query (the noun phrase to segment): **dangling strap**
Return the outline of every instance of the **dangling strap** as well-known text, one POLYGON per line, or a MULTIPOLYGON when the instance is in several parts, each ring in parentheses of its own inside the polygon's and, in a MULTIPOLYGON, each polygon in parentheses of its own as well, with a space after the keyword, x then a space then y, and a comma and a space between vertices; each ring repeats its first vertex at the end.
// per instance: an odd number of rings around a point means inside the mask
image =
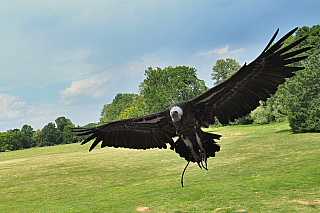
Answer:
POLYGON ((181 184, 183 188, 183 178, 185 171, 188 166, 190 162, 189 160, 183 171, 181 179, 181 184))

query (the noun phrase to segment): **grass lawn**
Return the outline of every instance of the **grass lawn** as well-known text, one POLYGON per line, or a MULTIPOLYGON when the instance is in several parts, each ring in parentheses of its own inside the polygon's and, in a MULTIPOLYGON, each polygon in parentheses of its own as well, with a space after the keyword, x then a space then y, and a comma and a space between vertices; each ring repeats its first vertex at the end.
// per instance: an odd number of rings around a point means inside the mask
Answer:
POLYGON ((217 153, 217 157, 208 159, 208 171, 200 170, 196 164, 190 164, 185 174, 184 181, 185 187, 181 187, 180 182, 181 174, 186 162, 170 149, 164 150, 155 149, 146 151, 114 148, 95 149, 89 153, 88 149, 90 144, 82 146, 75 144, 46 147, 0 153, 0 212, 135 212, 137 207, 146 206, 150 208, 150 212, 173 212, 177 213, 190 212, 320 212, 320 133, 292 134, 287 123, 278 123, 267 125, 230 126, 208 129, 223 136, 219 143, 221 147, 221 151, 217 153))

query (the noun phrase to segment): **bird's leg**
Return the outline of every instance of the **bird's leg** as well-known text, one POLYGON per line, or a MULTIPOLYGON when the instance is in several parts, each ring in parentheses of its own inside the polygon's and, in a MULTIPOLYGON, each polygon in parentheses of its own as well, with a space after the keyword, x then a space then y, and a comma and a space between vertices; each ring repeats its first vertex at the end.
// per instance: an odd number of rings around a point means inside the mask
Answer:
POLYGON ((205 162, 205 169, 208 170, 207 165, 207 157, 204 162, 205 162))
POLYGON ((189 148, 190 152, 194 158, 195 160, 198 164, 202 161, 202 157, 198 155, 195 151, 193 146, 192 143, 189 138, 185 137, 185 139, 182 134, 181 136, 186 146, 189 148))
POLYGON ((209 170, 207 168, 207 164, 206 160, 204 160, 199 163, 198 164, 201 169, 204 168, 205 170, 209 170), (200 165, 201 163, 201 167, 200 165))
POLYGON ((208 170, 207 167, 207 157, 206 152, 202 145, 202 141, 197 132, 195 134, 197 143, 198 143, 200 150, 199 155, 200 153, 201 161, 201 165, 204 169, 208 170))
POLYGON ((202 163, 203 162, 197 162, 198 165, 201 170, 203 168, 202 163))

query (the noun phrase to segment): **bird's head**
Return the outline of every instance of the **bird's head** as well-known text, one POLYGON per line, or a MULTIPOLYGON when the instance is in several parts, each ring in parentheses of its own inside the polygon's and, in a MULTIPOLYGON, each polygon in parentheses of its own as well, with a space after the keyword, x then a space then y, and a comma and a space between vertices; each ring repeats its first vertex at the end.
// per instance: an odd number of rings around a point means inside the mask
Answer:
POLYGON ((183 111, 181 107, 177 106, 173 106, 170 110, 170 115, 171 117, 173 122, 177 122, 180 121, 183 114, 183 111))

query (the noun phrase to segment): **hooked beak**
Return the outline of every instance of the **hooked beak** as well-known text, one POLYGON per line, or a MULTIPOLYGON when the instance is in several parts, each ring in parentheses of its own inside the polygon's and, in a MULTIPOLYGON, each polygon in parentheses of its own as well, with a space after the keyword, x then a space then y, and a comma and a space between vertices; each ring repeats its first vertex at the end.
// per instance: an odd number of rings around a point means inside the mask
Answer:
POLYGON ((181 120, 181 115, 180 117, 177 111, 175 111, 171 113, 172 120, 173 122, 177 122, 181 120))

